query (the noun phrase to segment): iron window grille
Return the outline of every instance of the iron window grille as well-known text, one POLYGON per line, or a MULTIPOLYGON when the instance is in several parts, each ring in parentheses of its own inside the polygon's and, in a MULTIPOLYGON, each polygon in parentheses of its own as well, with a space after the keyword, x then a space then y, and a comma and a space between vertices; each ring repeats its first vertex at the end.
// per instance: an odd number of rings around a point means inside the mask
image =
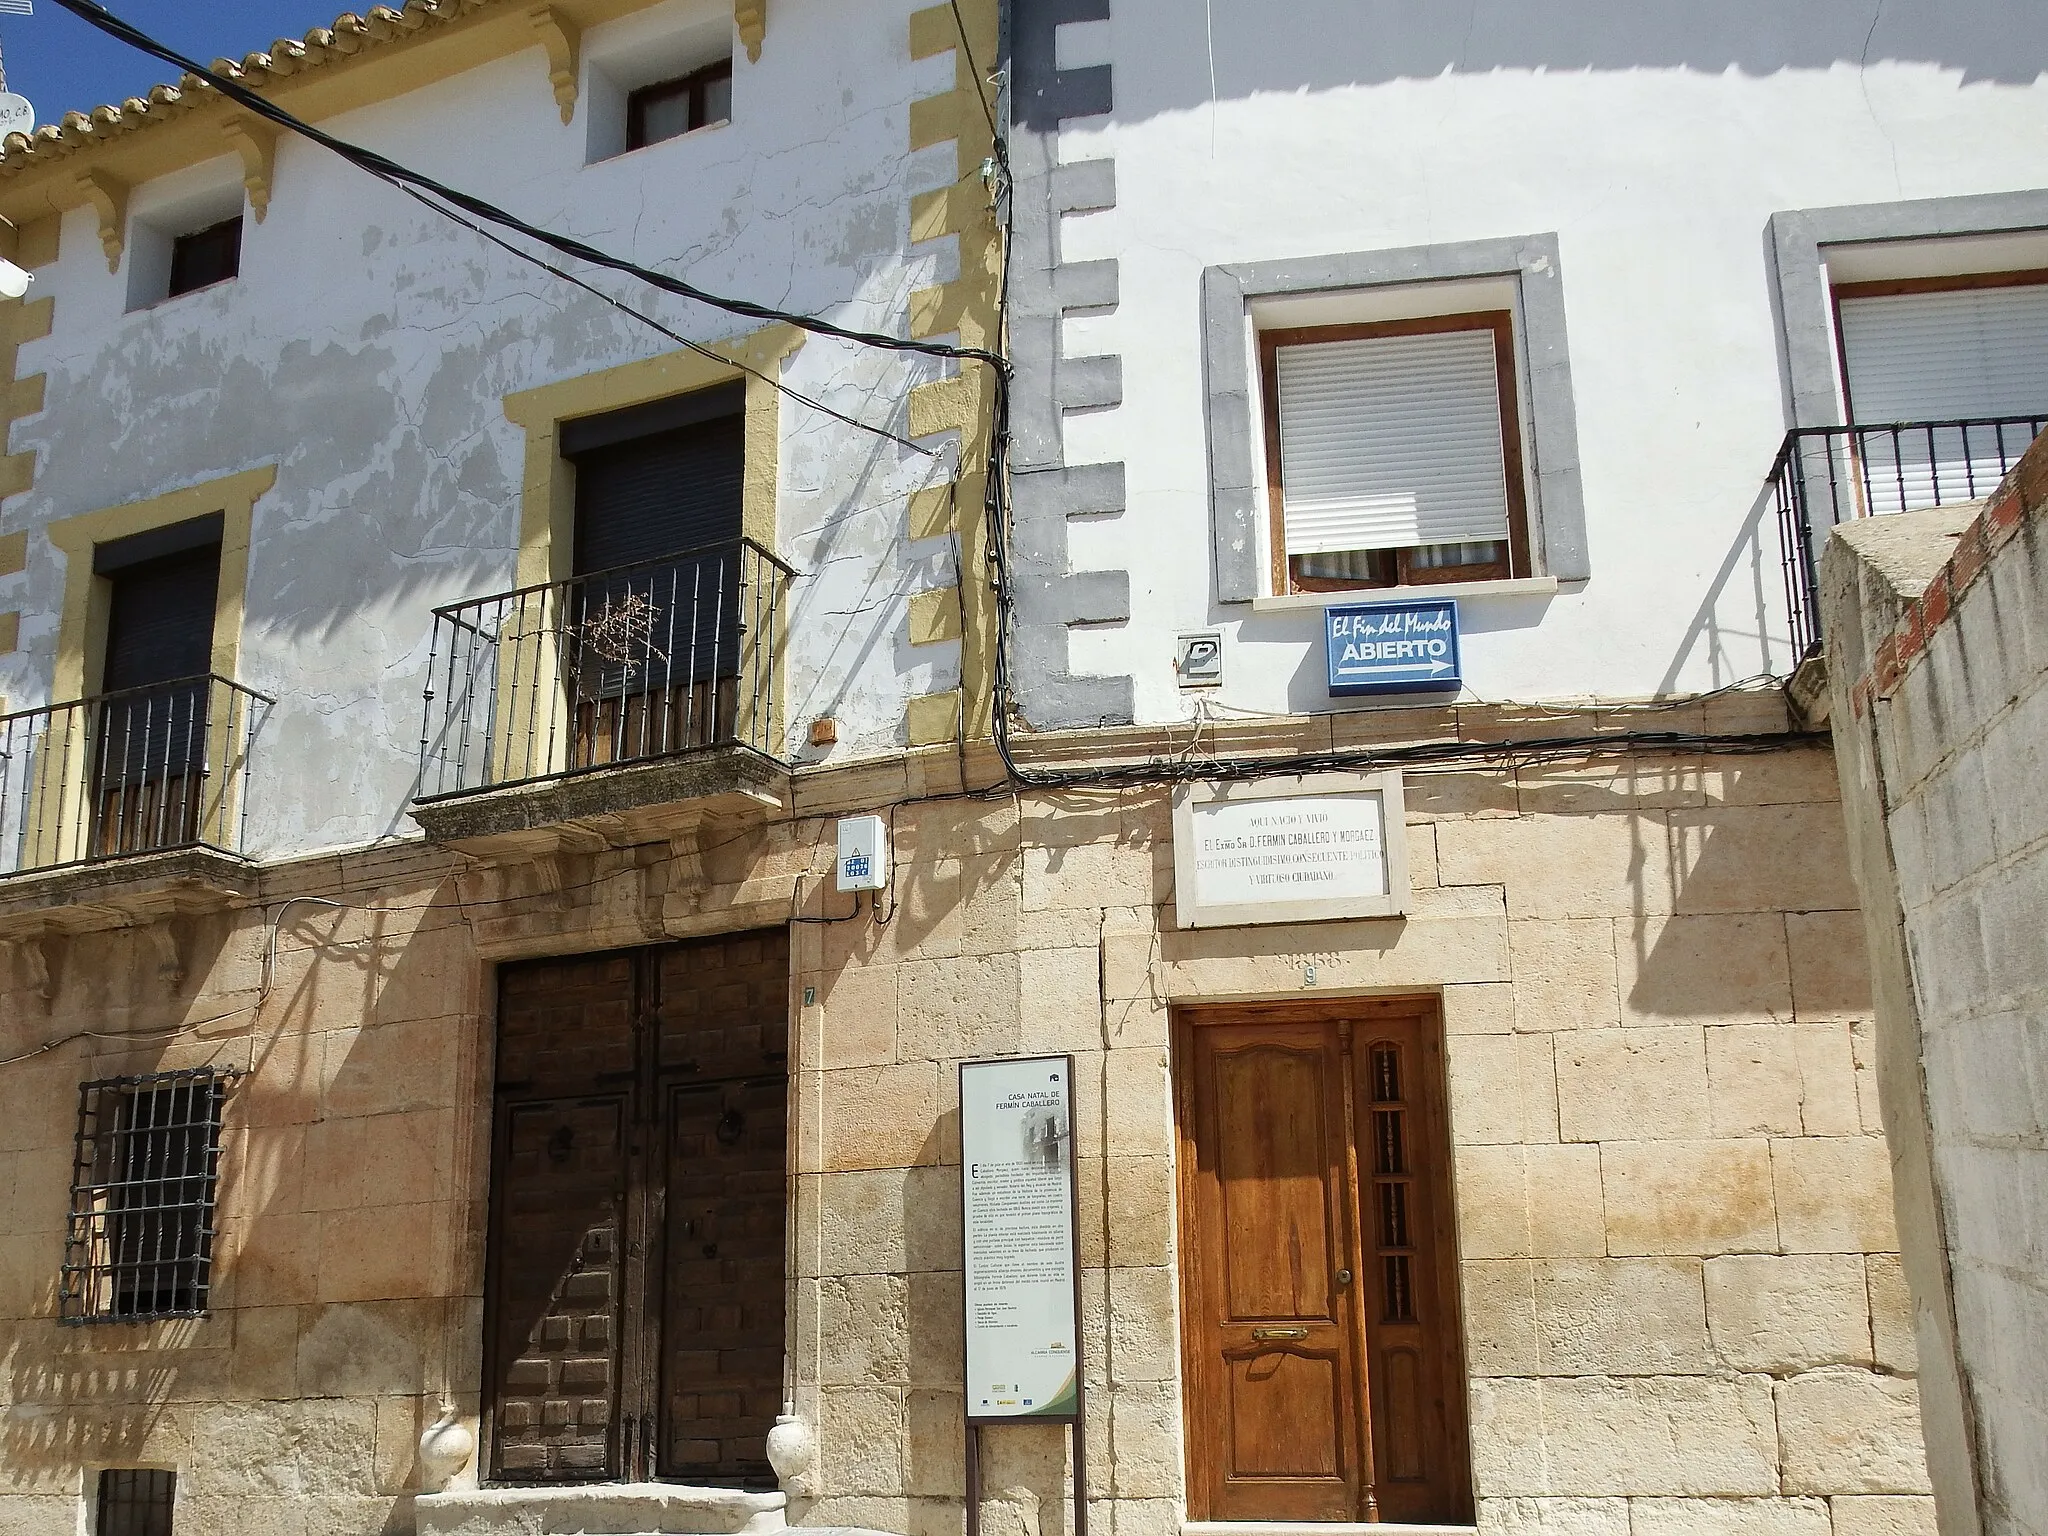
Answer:
POLYGON ((96 1536, 172 1536, 176 1478, 175 1471, 151 1469, 107 1469, 100 1472, 95 1527, 96 1536))
POLYGON ((202 1316, 208 1309, 223 1100, 235 1072, 206 1068, 99 1080, 82 1086, 59 1317, 67 1325, 202 1316))

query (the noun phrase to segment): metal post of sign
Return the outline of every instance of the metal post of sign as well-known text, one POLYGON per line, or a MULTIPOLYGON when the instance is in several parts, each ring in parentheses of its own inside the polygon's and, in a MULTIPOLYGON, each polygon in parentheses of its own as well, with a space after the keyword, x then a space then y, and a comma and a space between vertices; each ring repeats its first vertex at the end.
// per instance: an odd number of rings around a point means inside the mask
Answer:
POLYGON ((980 1536, 982 1428, 1012 1422, 1060 1423, 1071 1428, 1074 1481, 1072 1536, 1087 1536, 1085 1374, 1080 1335, 1080 1278, 1075 1230, 1078 1198, 1072 1055, 966 1061, 959 1067, 962 1166, 966 1536, 980 1536))
POLYGON ((980 1475, 980 1425, 970 1418, 965 1427, 965 1458, 966 1536, 980 1536, 980 1506, 981 1502, 980 1475))

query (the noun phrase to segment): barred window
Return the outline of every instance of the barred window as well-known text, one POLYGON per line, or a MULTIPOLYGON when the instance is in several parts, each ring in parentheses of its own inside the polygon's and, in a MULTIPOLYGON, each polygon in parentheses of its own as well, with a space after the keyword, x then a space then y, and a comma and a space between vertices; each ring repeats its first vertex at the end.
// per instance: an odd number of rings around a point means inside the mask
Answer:
POLYGON ((208 1306, 222 1105, 232 1073, 208 1068, 104 1080, 82 1085, 60 1313, 66 1325, 204 1315, 208 1306))
POLYGON ((96 1536, 172 1536, 176 1478, 173 1471, 150 1469, 107 1469, 100 1472, 95 1527, 96 1536))

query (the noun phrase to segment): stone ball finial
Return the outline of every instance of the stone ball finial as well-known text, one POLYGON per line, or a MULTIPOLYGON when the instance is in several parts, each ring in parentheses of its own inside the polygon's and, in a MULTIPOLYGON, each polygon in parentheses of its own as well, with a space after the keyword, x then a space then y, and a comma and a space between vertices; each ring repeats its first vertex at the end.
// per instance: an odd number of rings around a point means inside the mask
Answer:
POLYGON ((418 1450, 423 1489, 430 1492, 442 1491, 468 1463, 475 1448, 475 1438, 453 1405, 445 1407, 440 1417, 422 1433, 418 1450))
POLYGON ((803 1496, 810 1492, 809 1473, 816 1459, 816 1437, 811 1427, 792 1411, 784 1411, 767 1435, 767 1457, 785 1494, 803 1496))

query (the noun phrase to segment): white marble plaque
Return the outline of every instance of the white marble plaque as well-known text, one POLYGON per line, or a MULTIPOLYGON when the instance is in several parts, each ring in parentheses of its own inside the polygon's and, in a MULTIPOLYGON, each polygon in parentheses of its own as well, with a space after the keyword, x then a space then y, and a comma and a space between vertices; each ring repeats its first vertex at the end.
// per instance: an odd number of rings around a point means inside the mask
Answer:
POLYGON ((1408 893, 1399 774, 1350 775, 1332 773, 1239 784, 1207 783, 1183 787, 1175 801, 1175 890, 1177 923, 1189 927, 1399 915, 1406 908, 1408 893))

